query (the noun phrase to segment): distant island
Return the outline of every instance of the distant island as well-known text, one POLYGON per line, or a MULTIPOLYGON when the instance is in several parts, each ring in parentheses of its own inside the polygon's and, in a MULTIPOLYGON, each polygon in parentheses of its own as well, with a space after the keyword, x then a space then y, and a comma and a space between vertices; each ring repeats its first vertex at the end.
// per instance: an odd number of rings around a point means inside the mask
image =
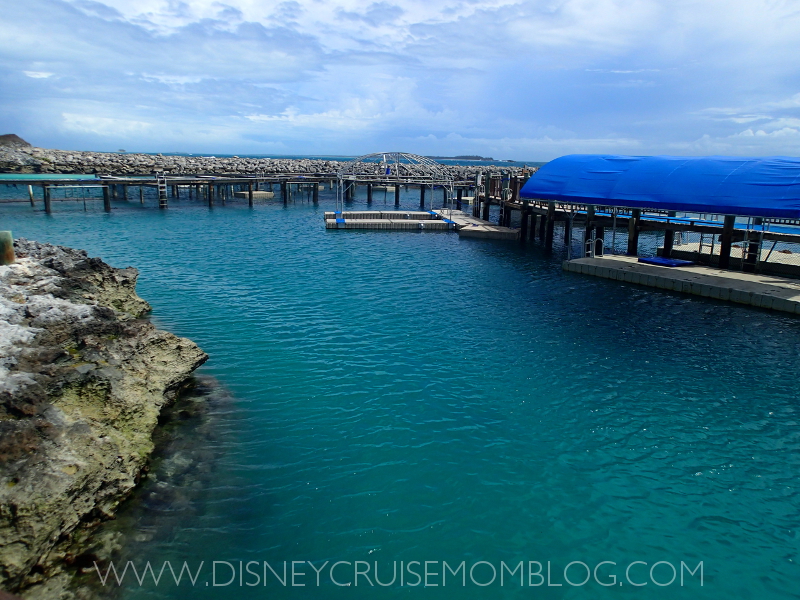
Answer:
POLYGON ((437 159, 456 160, 462 160, 485 161, 494 161, 495 159, 491 157, 484 157, 477 155, 460 155, 451 157, 443 156, 428 156, 427 158, 437 159))
POLYGON ((0 146, 19 147, 31 147, 31 144, 21 138, 15 134, 5 134, 0 136, 0 146))

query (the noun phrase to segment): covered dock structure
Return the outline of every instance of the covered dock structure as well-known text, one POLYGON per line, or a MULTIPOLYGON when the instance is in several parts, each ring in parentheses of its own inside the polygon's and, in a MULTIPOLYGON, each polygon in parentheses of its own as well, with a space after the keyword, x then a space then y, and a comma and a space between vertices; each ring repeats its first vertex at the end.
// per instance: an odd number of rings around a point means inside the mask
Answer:
POLYGON ((535 230, 535 219, 540 219, 540 232, 548 247, 552 248, 554 223, 562 220, 568 255, 562 266, 569 271, 800 315, 800 286, 797 281, 783 276, 800 277, 800 159, 789 157, 641 157, 606 155, 569 155, 548 163, 523 185, 516 206, 522 213, 522 229, 527 229, 526 219, 533 219, 530 229, 535 230), (577 257, 570 256, 576 231, 579 227, 577 257), (642 248, 640 234, 644 232, 652 245, 642 248), (615 244, 617 234, 622 238, 624 250, 615 244), (612 238, 609 250, 608 227, 612 238))
POLYGON ((728 269, 777 273, 800 277, 800 157, 703 157, 588 155, 569 155, 554 160, 540 168, 521 188, 518 199, 504 208, 521 211, 521 229, 534 235, 537 228, 547 248, 552 248, 555 223, 563 223, 564 239, 570 253, 574 244, 573 228, 583 228, 583 235, 579 237, 577 257, 594 257, 618 249, 617 237, 623 241, 625 254, 640 256, 640 234, 644 232, 663 232, 662 245, 648 252, 666 258, 683 258, 728 269))

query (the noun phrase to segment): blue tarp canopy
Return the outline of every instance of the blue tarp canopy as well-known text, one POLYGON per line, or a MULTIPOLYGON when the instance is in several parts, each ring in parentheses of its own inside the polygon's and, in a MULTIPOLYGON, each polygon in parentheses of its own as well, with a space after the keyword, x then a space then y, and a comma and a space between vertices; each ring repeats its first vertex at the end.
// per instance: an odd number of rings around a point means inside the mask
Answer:
POLYGON ((800 158, 784 157, 745 158, 741 157, 685 157, 663 156, 642 157, 609 155, 567 155, 549 162, 532 175, 520 192, 521 198, 551 200, 572 203, 706 213, 781 218, 800 218, 800 158))

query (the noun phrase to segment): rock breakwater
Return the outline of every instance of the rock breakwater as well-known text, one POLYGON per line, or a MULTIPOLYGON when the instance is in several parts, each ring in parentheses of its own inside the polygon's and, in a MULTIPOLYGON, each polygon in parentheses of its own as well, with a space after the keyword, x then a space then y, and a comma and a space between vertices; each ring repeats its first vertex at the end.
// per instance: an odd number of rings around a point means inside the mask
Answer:
POLYGON ((134 489, 153 449, 152 435, 163 407, 174 399, 207 355, 191 341, 160 330, 142 318, 150 306, 135 294, 136 269, 115 269, 81 251, 18 239, 15 243, 17 263, 0 267, 0 588, 32 598, 58 598, 72 576, 64 569, 82 559, 71 542, 75 533, 112 516, 119 502, 134 489))
MULTIPOLYGON (((187 174, 226 175, 262 175, 295 173, 300 174, 335 174, 342 166, 343 162, 334 160, 232 157, 155 155, 132 153, 113 153, 53 150, 27 146, 0 144, 0 172, 15 173, 127 175, 150 175, 157 172, 166 172, 174 175, 187 174)), ((506 170, 518 174, 522 172, 522 167, 498 167, 488 164, 484 166, 442 166, 455 178, 471 179, 477 171, 494 170, 506 170)))

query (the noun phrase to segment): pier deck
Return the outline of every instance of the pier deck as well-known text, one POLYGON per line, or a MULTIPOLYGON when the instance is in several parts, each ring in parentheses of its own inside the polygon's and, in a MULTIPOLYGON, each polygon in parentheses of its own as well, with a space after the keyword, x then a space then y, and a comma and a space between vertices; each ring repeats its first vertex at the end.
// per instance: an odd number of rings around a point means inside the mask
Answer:
POLYGON ((568 271, 669 290, 796 314, 800 314, 800 281, 767 275, 737 272, 698 265, 670 267, 639 263, 637 257, 614 255, 594 258, 581 258, 563 262, 562 267, 568 271))
POLYGON ((442 217, 453 221, 460 236, 474 238, 505 240, 519 240, 519 230, 512 228, 493 224, 489 222, 458 210, 440 209, 432 212, 434 212, 442 217))

